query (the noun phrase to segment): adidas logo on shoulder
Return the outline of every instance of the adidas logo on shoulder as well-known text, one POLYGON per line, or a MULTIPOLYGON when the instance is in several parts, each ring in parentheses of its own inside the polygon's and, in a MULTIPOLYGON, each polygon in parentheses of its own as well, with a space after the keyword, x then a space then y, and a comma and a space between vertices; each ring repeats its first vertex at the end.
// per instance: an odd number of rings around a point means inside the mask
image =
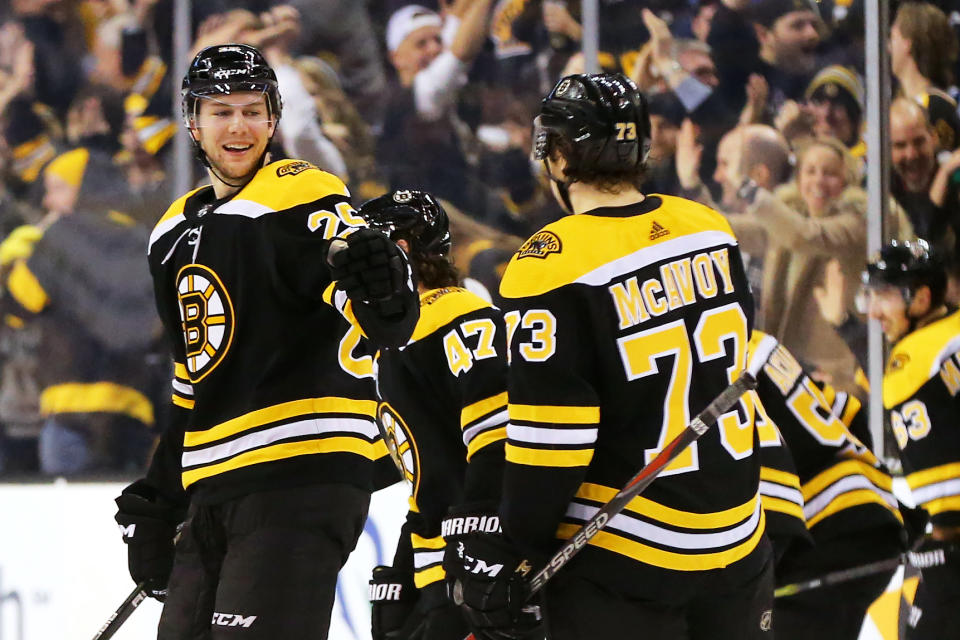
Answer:
POLYGON ((670 234, 670 231, 655 221, 653 221, 650 231, 649 238, 651 240, 655 240, 670 234))

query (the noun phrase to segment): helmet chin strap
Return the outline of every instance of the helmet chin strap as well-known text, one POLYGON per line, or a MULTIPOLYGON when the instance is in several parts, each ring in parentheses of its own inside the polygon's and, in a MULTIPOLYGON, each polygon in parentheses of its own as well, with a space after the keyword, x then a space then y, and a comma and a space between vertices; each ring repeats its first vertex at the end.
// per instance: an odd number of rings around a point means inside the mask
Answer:
POLYGON ((543 161, 547 177, 556 185, 563 204, 568 213, 573 214, 575 213, 569 194, 569 182, 560 179, 554 176, 550 164, 548 157, 544 157, 543 161))

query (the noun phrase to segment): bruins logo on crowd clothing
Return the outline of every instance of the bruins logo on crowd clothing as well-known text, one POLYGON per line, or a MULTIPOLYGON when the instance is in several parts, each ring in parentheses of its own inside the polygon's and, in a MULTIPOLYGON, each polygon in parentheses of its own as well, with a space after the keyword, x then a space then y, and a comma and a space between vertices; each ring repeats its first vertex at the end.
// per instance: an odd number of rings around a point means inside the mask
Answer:
POLYGON ((562 250, 562 244, 559 237, 552 232, 543 230, 535 234, 522 245, 518 252, 518 258, 533 257, 544 259, 551 253, 560 253, 562 250))
MULTIPOLYGON (((417 485, 419 463, 418 454, 415 443, 406 424, 396 411, 387 402, 380 402, 377 413, 377 418, 382 430, 382 435, 392 459, 405 480, 417 485)), ((416 495, 416 486, 412 494, 416 495)))
POLYGON ((182 331, 186 348, 186 366, 191 382, 199 382, 220 363, 230 347, 234 331, 234 312, 230 298, 219 277, 209 267, 191 263, 180 270, 177 277, 177 291, 182 331))

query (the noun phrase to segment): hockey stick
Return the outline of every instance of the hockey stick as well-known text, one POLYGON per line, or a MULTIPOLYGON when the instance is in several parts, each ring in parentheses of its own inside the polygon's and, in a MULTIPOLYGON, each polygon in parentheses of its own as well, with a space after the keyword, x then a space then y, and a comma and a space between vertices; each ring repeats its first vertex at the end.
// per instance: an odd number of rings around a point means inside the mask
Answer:
POLYGON ((828 573, 820 577, 801 582, 785 585, 774 590, 774 597, 785 597, 821 587, 830 586, 859 578, 881 573, 885 571, 894 569, 905 562, 902 556, 877 561, 860 566, 828 573))
POLYGON ((124 601, 106 621, 93 638, 92 640, 107 640, 112 637, 140 604, 149 596, 145 588, 145 582, 137 585, 124 601))
POLYGON ((545 567, 538 572, 530 581, 528 597, 536 593, 577 553, 615 516, 635 497, 645 490, 671 462, 710 428, 720 415, 728 411, 744 393, 756 387, 756 376, 745 370, 738 379, 728 387, 692 420, 690 424, 628 482, 620 491, 570 537, 551 558, 545 567))

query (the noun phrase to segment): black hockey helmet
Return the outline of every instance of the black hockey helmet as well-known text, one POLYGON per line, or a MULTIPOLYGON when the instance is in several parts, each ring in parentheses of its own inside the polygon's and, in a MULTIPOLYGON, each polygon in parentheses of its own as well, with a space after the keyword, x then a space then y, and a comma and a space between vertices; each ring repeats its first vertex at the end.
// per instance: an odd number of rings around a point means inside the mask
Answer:
POLYGON ((411 250, 419 254, 445 256, 449 253, 451 245, 448 216, 440 203, 428 192, 413 190, 397 190, 369 200, 361 205, 359 212, 371 228, 379 230, 395 240, 402 237, 411 243, 411 250))
POLYGON ((895 287, 901 289, 905 302, 909 305, 917 289, 922 286, 928 286, 931 293, 931 307, 934 308, 942 304, 946 291, 947 277, 945 265, 937 254, 924 239, 917 239, 912 241, 899 242, 895 240, 884 246, 868 263, 863 275, 863 283, 866 289, 884 287, 895 287))
POLYGON ((234 43, 206 47, 195 56, 182 80, 181 89, 181 105, 184 121, 187 127, 191 127, 191 120, 195 117, 197 100, 207 96, 221 95, 244 91, 261 92, 266 94, 271 117, 278 122, 282 111, 282 102, 279 92, 276 74, 259 50, 249 45, 234 43))
POLYGON ((651 128, 646 99, 633 82, 620 73, 570 75, 562 78, 542 102, 540 113, 535 120, 533 157, 546 160, 551 150, 551 138, 562 138, 579 150, 580 168, 601 172, 628 171, 642 166, 647 157, 651 141, 651 128))

